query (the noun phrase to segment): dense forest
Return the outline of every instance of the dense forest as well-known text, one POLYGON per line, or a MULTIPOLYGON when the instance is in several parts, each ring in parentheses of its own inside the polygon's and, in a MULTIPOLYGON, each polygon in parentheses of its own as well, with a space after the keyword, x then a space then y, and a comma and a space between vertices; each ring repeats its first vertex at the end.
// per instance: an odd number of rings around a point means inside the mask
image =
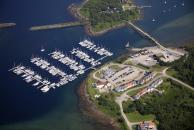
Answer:
POLYGON ((172 65, 172 70, 173 68, 176 72, 176 75, 172 75, 175 76, 177 78, 178 78, 183 81, 186 82, 191 85, 194 86, 194 47, 193 45, 191 46, 187 46, 186 49, 188 51, 188 55, 182 58, 176 62, 172 65))
POLYGON ((194 123, 193 125, 194 119, 194 92, 177 84, 170 80, 167 80, 163 85, 162 90, 163 88, 164 92, 161 96, 157 92, 150 94, 146 95, 139 100, 136 101, 132 103, 129 103, 128 107, 123 111, 128 112, 126 113, 131 112, 138 111, 141 115, 153 114, 156 116, 156 120, 159 121, 158 126, 159 130, 194 130, 194 123))
POLYGON ((89 0, 81 9, 81 14, 88 18, 94 31, 100 31, 104 29, 109 28, 113 26, 121 23, 125 21, 136 19, 136 18, 138 14, 138 9, 136 8, 131 9, 127 10, 124 11, 122 8, 122 3, 119 1, 121 0, 89 0))

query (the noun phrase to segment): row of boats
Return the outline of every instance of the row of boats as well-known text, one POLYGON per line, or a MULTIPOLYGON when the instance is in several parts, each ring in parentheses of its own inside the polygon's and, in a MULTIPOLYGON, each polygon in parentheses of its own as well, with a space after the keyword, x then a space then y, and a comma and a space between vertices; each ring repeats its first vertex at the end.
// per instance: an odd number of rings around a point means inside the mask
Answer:
POLYGON ((75 71, 78 73, 75 75, 79 75, 84 73, 85 72, 84 70, 86 67, 82 64, 78 63, 77 61, 72 58, 71 58, 68 56, 59 51, 55 51, 49 54, 49 56, 50 54, 52 58, 57 60, 63 64, 69 66, 70 69, 75 71))
POLYGON ((13 72, 14 73, 21 76, 27 83, 33 82, 33 85, 31 86, 39 86, 36 88, 41 88, 39 89, 43 92, 45 92, 49 91, 50 88, 55 88, 55 84, 53 83, 52 83, 46 79, 42 78, 42 76, 38 74, 34 71, 33 70, 22 65, 19 65, 11 69, 13 72))
POLYGON ((102 47, 96 45, 92 42, 86 39, 84 40, 80 42, 79 41, 79 45, 81 45, 81 46, 86 48, 92 51, 93 51, 98 54, 102 56, 104 55, 107 56, 112 56, 113 54, 113 53, 102 47))
POLYGON ((63 77, 63 76, 67 75, 67 74, 58 68, 57 68, 49 63, 49 62, 43 59, 38 57, 35 57, 31 59, 31 63, 32 63, 44 70, 48 71, 52 76, 59 76, 63 77))
POLYGON ((73 48, 73 50, 71 52, 72 55, 74 55, 84 61, 92 65, 93 67, 101 64, 101 62, 97 61, 86 53, 82 51, 78 48, 73 48))
POLYGON ((82 46, 83 47, 87 48, 91 51, 93 51, 103 57, 100 58, 96 60, 90 56, 85 52, 81 51, 81 49, 77 48, 73 48, 73 50, 69 53, 92 65, 90 67, 86 68, 86 66, 78 62, 73 58, 62 52, 57 50, 52 52, 53 53, 48 54, 51 58, 69 67, 72 70, 76 73, 72 74, 68 74, 66 73, 62 70, 56 67, 47 61, 47 60, 40 57, 32 57, 30 61, 33 64, 41 69, 46 71, 54 77, 56 77, 60 79, 56 82, 52 82, 43 77, 30 68, 23 65, 14 66, 10 71, 12 71, 17 75, 21 76, 27 83, 32 83, 32 86, 35 86, 43 92, 45 93, 49 91, 50 89, 54 89, 58 87, 60 87, 74 80, 80 75, 84 74, 85 72, 86 71, 102 63, 100 61, 109 56, 111 56, 114 54, 103 48, 99 47, 98 47, 93 43, 88 40, 83 40, 85 41, 80 42, 82 46))

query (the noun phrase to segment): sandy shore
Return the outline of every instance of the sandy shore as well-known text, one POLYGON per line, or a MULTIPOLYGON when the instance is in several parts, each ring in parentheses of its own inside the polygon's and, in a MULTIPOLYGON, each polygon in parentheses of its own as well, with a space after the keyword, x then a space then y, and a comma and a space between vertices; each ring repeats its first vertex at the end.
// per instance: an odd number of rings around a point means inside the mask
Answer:
POLYGON ((118 130, 120 129, 116 126, 116 122, 111 118, 106 115, 97 109, 96 105, 89 99, 89 95, 87 93, 86 88, 87 86, 85 85, 85 81, 83 81, 78 90, 79 100, 79 107, 82 113, 86 116, 92 119, 93 120, 95 120, 95 122, 99 123, 104 126, 105 129, 110 130, 118 130))

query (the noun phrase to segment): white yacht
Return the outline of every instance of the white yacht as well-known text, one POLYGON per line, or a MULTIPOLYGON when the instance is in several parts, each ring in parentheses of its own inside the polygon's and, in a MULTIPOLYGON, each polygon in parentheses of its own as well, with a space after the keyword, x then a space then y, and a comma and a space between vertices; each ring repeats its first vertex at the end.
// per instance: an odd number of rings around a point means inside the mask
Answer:
POLYGON ((45 87, 41 88, 41 91, 45 93, 49 91, 51 89, 47 86, 43 86, 45 87))
POLYGON ((42 46, 41 48, 41 52, 44 52, 45 50, 42 46))
POLYGON ((152 21, 153 22, 157 21, 153 18, 152 21))

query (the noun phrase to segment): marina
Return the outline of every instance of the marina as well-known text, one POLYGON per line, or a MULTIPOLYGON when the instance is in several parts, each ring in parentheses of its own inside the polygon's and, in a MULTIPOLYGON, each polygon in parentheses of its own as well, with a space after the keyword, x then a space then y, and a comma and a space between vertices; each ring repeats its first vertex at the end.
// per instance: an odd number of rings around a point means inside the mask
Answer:
MULTIPOLYGON (((8 70, 12 68, 15 61, 15 65, 21 64, 32 69, 46 79, 53 81, 50 74, 45 75, 44 71, 33 65, 30 61, 32 55, 45 58, 54 65, 69 74, 74 72, 67 67, 56 60, 51 59, 48 54, 58 49, 72 58, 68 52, 74 47, 78 47, 82 48, 78 43, 83 40, 84 37, 88 37, 97 44, 105 48, 114 53, 115 56, 106 58, 102 61, 110 61, 106 59, 113 59, 119 56, 126 51, 125 43, 129 42, 131 48, 141 48, 150 45, 146 39, 144 42, 144 37, 139 36, 137 32, 125 27, 108 32, 102 35, 94 36, 87 35, 84 28, 82 26, 78 26, 49 30, 29 31, 29 27, 38 25, 42 25, 60 23, 64 21, 70 22, 76 20, 67 10, 68 6, 73 3, 78 4, 82 2, 81 0, 63 0, 55 1, 51 0, 43 1, 29 1, 21 0, 20 2, 11 0, 2 0, 0 15, 1 19, 1 22, 14 22, 18 24, 12 28, 7 28, 1 29, 1 76, 1 121, 0 129, 5 130, 18 130, 27 129, 31 130, 36 129, 46 130, 50 129, 55 130, 100 130, 112 129, 113 124, 108 120, 100 120, 103 124, 100 123, 94 119, 84 115, 81 110, 84 110, 79 104, 86 107, 86 110, 90 108, 94 108, 93 105, 88 104, 87 100, 79 101, 85 97, 89 97, 89 95, 78 95, 77 92, 81 87, 79 87, 85 78, 89 71, 93 71, 96 67, 90 69, 73 81, 59 88, 53 89, 52 88, 46 93, 42 93, 41 89, 37 89, 40 83, 36 86, 32 86, 35 82, 26 83, 23 78, 8 70), (42 49, 46 51, 40 51, 42 49)), ((138 6, 145 5, 151 5, 153 8, 146 8, 142 9, 142 18, 133 22, 157 39, 167 47, 172 47, 183 46, 183 40, 185 40, 193 37, 193 5, 193 0, 172 0, 166 0, 167 4, 165 6, 163 1, 157 1, 155 0, 147 1, 137 0, 134 4, 138 6), (151 22, 154 17, 157 22, 151 22), (184 1, 184 7, 180 5, 184 1), (177 4, 176 8, 172 7, 177 4)), ((76 56, 76 60, 80 63, 83 63, 88 70, 88 64, 81 62, 76 56)), ((91 52, 90 55, 97 59, 99 58, 91 52)), ((171 128, 177 126, 176 122, 172 123, 171 128)), ((91 116, 95 116, 99 113, 90 113, 91 116)), ((165 115, 169 115, 169 112, 163 111, 165 115)), ((162 122, 158 122, 155 120, 157 124, 162 124, 162 122)), ((167 109, 173 111, 178 112, 173 109, 167 109)), ((184 126, 190 122, 185 122, 184 126)), ((174 88, 171 93, 175 92, 174 88)), ((87 51, 85 48, 81 50, 87 51)), ((144 94, 140 99, 144 98, 144 94)), ((120 94, 115 93, 120 97, 120 94)), ((174 119, 172 118, 164 118, 167 119, 174 119)), ((184 120, 186 118, 179 118, 184 120)))
MULTIPOLYGON (((43 58, 39 57, 33 57, 30 59, 30 63, 35 65, 36 66, 40 69, 48 72, 53 77, 59 78, 59 80, 55 82, 51 82, 51 81, 44 78, 31 69, 22 65, 15 66, 11 69, 8 71, 13 71, 13 73, 17 75, 22 77, 26 82, 26 83, 30 83, 33 82, 32 85, 33 86, 40 90, 44 93, 48 92, 51 89, 55 89, 55 88, 63 86, 73 81, 78 78, 78 76, 83 74, 87 71, 101 64, 101 61, 109 56, 113 56, 113 53, 103 48, 99 47, 98 47, 93 43, 88 40, 85 40, 80 43, 86 43, 81 46, 89 49, 89 51, 93 51, 100 55, 101 57, 97 59, 95 59, 86 52, 84 52, 80 49, 78 48, 74 48, 69 52, 73 55, 68 55, 63 53, 62 51, 56 50, 48 54, 51 58, 52 60, 56 60, 64 65, 68 66, 68 69, 73 70, 74 72, 70 74, 68 74, 51 63, 47 60, 43 58), (87 63, 91 65, 87 67, 85 67, 87 66, 81 63, 83 61, 87 63), (76 61, 76 59, 72 57, 74 56, 79 58, 80 62, 76 61)), ((39 51, 43 52, 43 48, 39 51)))

